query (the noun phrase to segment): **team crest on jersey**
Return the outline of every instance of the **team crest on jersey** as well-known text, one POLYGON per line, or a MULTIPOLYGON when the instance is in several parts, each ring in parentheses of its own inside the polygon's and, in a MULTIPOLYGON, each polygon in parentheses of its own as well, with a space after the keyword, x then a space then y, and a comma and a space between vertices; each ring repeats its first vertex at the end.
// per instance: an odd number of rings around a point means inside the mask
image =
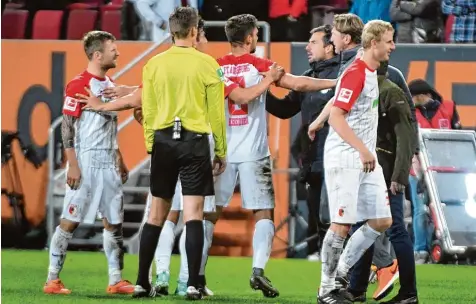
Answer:
POLYGON ((337 102, 338 101, 346 103, 349 103, 351 97, 353 93, 353 91, 349 89, 341 88, 339 92, 339 94, 337 98, 337 102))

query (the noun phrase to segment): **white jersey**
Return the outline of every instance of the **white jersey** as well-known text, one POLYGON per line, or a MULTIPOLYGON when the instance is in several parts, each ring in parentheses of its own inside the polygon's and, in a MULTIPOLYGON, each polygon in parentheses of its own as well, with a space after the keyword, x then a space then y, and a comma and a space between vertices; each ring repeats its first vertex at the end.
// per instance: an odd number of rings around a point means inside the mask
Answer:
POLYGON ((75 125, 75 136, 74 140, 76 152, 80 161, 83 156, 88 155, 82 161, 83 165, 98 167, 111 167, 115 166, 116 149, 118 148, 117 137, 117 114, 114 112, 96 112, 88 110, 83 110, 84 105, 78 102, 76 95, 77 93, 86 94, 84 88, 88 87, 94 95, 100 97, 104 103, 111 101, 103 97, 101 92, 106 88, 114 86, 113 81, 108 77, 100 78, 84 71, 67 84, 65 91, 65 100, 63 108, 63 114, 72 116, 77 118, 75 125), (87 164, 84 162, 88 159, 87 164))
POLYGON ((232 90, 238 87, 244 88, 253 86, 259 83, 262 79, 260 72, 268 71, 273 62, 248 54, 237 57, 230 54, 220 58, 217 60, 221 67, 225 78, 225 103, 227 127, 227 161, 231 163, 236 163, 259 160, 264 158, 270 155, 268 142, 267 129, 267 116, 265 104, 266 100, 266 92, 246 105, 235 104, 228 96, 232 90))
MULTIPOLYGON (((377 74, 375 70, 369 69, 364 61, 357 59, 351 65, 344 73, 337 83, 334 105, 348 112, 346 120, 352 130, 363 142, 368 149, 376 156, 376 149, 378 118, 378 98, 379 94, 377 74)), ((359 169, 363 167, 358 151, 352 147, 339 136, 331 126, 325 143, 324 154, 324 168, 354 168, 359 169)))

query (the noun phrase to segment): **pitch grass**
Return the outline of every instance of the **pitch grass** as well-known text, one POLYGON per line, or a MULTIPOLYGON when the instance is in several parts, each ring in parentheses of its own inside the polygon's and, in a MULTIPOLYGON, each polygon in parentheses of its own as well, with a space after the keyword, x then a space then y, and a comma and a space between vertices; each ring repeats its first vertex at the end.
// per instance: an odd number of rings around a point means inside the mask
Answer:
MULTIPOLYGON (((133 299, 128 296, 110 296, 105 293, 107 281, 107 265, 105 256, 98 252, 72 252, 68 253, 64 271, 61 277, 67 287, 73 290, 72 295, 45 296, 42 291, 48 264, 48 251, 19 251, 3 250, 1 256, 1 303, 27 304, 32 303, 148 303, 155 301, 162 303, 189 303, 178 297, 170 296, 165 298, 138 300, 133 299)), ((207 275, 209 287, 217 294, 203 302, 240 304, 244 303, 289 303, 293 304, 316 303, 316 285, 319 281, 320 263, 313 263, 305 260, 287 259, 270 260, 265 272, 280 291, 281 297, 274 299, 264 299, 261 293, 252 291, 248 282, 251 265, 251 258, 237 258, 213 257, 208 261, 207 275)), ((476 267, 471 266, 417 265, 417 271, 420 303, 430 304, 443 303, 476 303, 476 267)), ((134 282, 138 265, 137 256, 126 255, 124 277, 134 282)), ((180 259, 173 255, 171 269, 171 291, 173 292, 180 259)), ((368 303, 374 303, 370 298, 376 285, 371 285, 368 294, 368 303)))

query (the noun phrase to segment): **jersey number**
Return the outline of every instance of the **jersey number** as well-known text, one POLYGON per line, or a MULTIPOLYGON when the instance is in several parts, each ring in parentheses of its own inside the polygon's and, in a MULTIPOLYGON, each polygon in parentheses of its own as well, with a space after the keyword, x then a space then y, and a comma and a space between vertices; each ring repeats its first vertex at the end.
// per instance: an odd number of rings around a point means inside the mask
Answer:
MULTIPOLYGON (((247 104, 241 105, 237 104, 230 98, 228 98, 228 108, 230 116, 237 116, 248 115, 248 106, 247 104)), ((238 77, 228 77, 230 81, 239 85, 240 88, 244 88, 246 87, 244 78, 245 77, 242 76, 238 77)))

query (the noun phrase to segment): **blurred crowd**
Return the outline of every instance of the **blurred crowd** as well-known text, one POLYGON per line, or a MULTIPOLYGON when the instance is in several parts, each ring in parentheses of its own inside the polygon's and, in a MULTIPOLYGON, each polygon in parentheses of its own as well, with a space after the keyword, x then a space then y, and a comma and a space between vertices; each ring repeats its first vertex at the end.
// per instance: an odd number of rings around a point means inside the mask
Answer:
MULTIPOLYGON (((186 5, 197 7, 205 20, 222 21, 227 20, 230 16, 243 13, 251 13, 260 20, 269 22, 271 26, 271 41, 307 41, 310 29, 325 24, 331 24, 334 14, 349 12, 356 14, 365 22, 374 19, 380 19, 392 22, 396 28, 396 41, 402 43, 476 43, 476 0, 352 0, 264 0, 242 1, 237 6, 237 1, 227 0, 2 0, 2 10, 21 9, 29 11, 25 34, 25 38, 31 38, 32 26, 35 13, 41 10, 62 10, 66 19, 72 9, 101 9, 107 6, 121 10, 120 25, 120 38, 126 40, 160 40, 168 30, 168 16, 176 6, 186 5)), ((222 28, 213 28, 208 30, 209 39, 213 41, 226 41, 222 28)), ((67 38, 63 29, 61 39, 67 38)), ((62 20, 65 28, 66 21, 62 20)), ((100 27, 99 21, 96 27, 100 27)))

